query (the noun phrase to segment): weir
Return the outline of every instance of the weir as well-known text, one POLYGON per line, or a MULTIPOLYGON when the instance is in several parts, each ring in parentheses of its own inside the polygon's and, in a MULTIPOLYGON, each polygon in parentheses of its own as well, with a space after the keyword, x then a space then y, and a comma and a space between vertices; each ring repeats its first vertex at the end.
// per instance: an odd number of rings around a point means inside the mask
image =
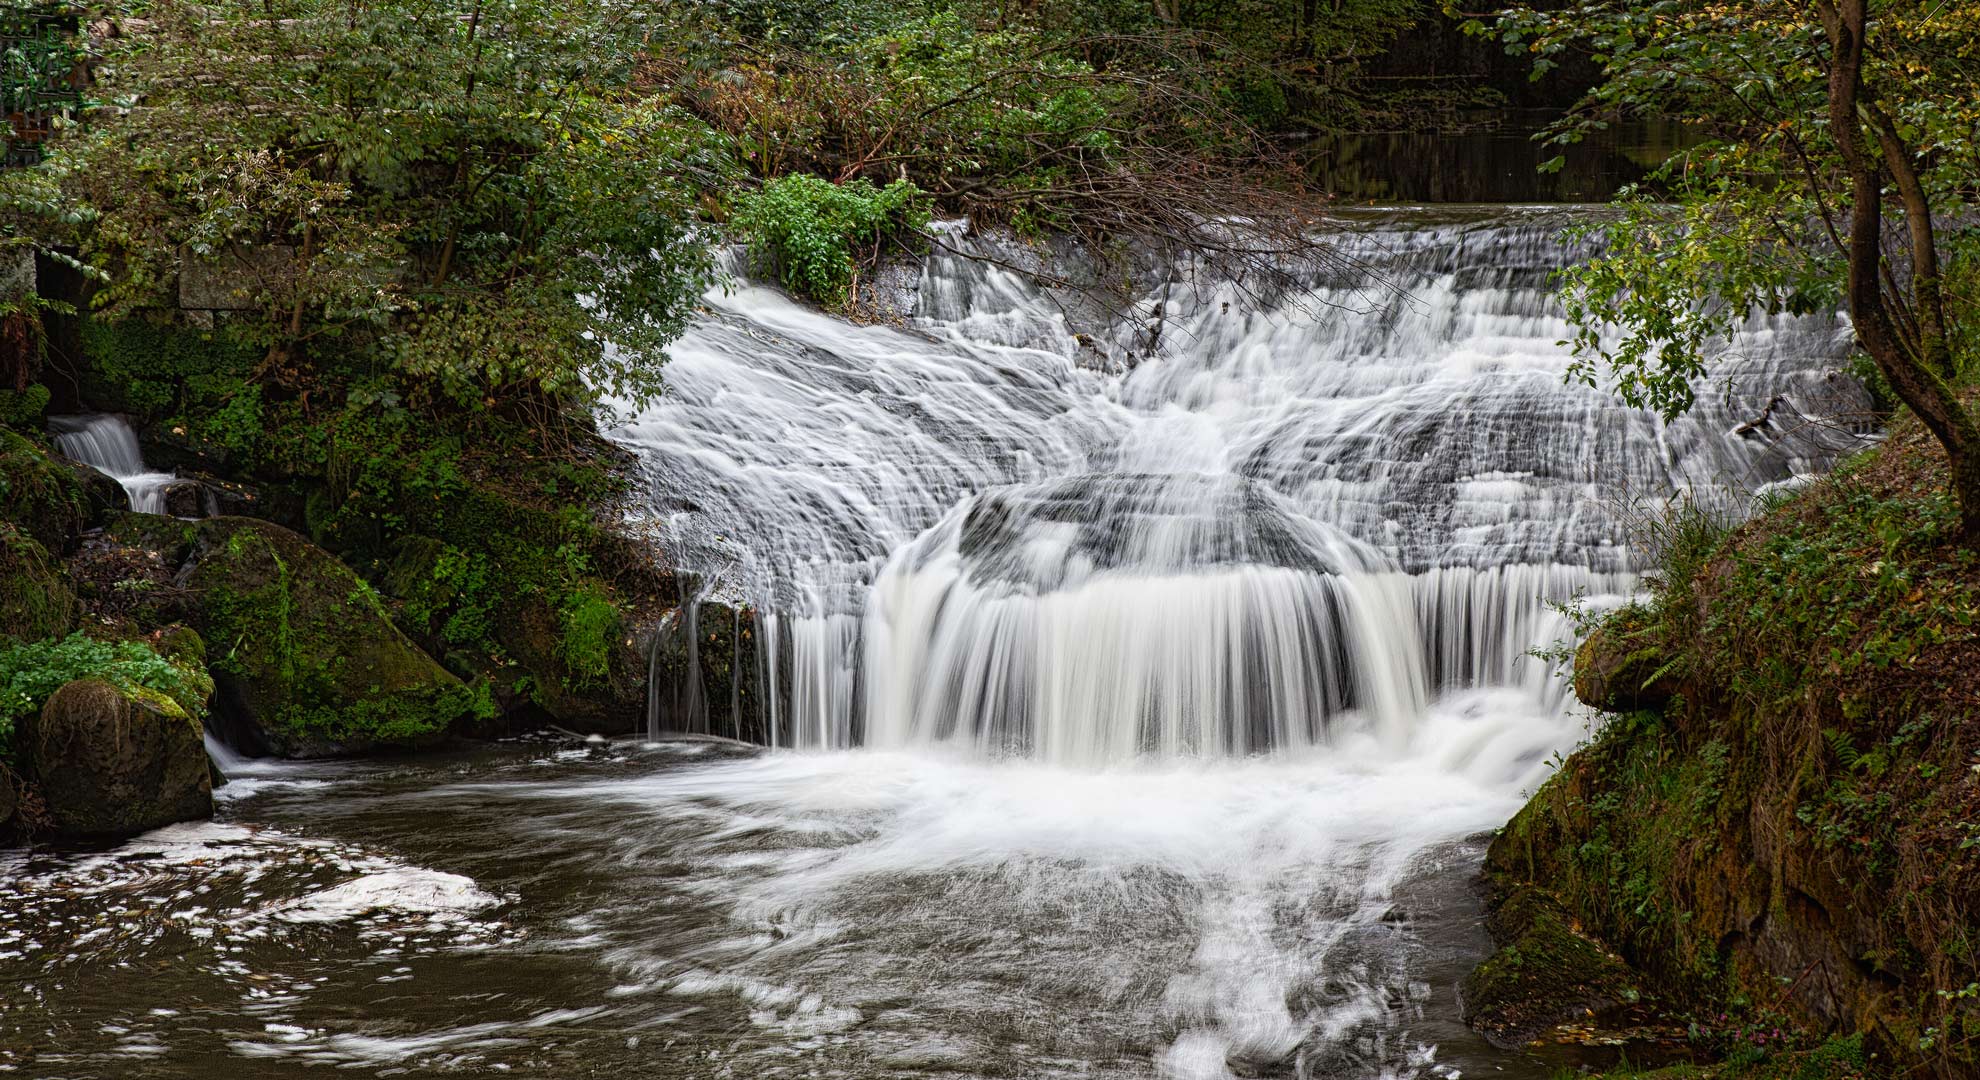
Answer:
POLYGON ((752 733, 731 702, 675 692, 696 714, 654 718, 656 727, 747 735, 790 747, 964 745, 978 751, 1092 765, 1139 755, 1240 755, 1326 743, 1335 724, 1400 745, 1435 697, 1458 688, 1517 688, 1547 709, 1560 705, 1562 690, 1533 652, 1564 636, 1563 602, 1613 603, 1635 587, 1627 518, 1683 498, 1717 514, 1740 514, 1755 491, 1818 471, 1870 432, 1862 389, 1839 369, 1850 340, 1838 315, 1755 317, 1709 367, 1692 414, 1671 424, 1622 404, 1608 388, 1563 384, 1569 328, 1547 285, 1552 271, 1592 252, 1561 239, 1562 228, 1597 210, 1498 208, 1344 218, 1331 240, 1335 256, 1259 305, 1255 295, 1180 267, 1097 334, 1067 320, 1064 301, 997 267, 949 256, 927 263, 906 326, 850 326, 746 281, 706 298, 712 313, 671 349, 667 396, 613 434, 645 461, 652 504, 685 568, 722 581, 715 597, 756 610, 753 668, 764 715, 752 733))

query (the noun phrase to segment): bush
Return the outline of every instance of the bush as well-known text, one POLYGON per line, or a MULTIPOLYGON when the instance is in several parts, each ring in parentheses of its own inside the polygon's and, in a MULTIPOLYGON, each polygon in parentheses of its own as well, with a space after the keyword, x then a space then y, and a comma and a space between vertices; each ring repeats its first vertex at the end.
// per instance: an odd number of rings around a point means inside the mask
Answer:
POLYGON ((841 307, 848 301, 861 263, 873 263, 889 240, 905 243, 928 224, 927 197, 911 181, 897 180, 879 189, 863 177, 837 186, 817 176, 800 174, 781 177, 740 198, 732 223, 747 242, 753 258, 789 290, 828 307, 841 307))
POLYGON ((161 656, 146 643, 138 641, 101 642, 77 632, 65 638, 28 642, 0 652, 0 749, 8 746, 16 723, 40 709, 57 688, 81 678, 101 678, 129 694, 149 691, 164 695, 195 719, 202 715, 213 685, 207 675, 191 659, 178 663, 161 656))

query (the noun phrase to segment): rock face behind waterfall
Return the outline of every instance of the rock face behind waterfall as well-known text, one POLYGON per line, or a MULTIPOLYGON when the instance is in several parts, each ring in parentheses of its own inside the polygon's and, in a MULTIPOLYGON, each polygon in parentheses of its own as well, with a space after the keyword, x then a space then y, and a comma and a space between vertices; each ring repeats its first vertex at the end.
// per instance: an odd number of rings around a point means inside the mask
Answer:
POLYGON ((154 692, 128 691, 96 678, 68 683, 51 696, 39 716, 26 721, 16 736, 16 750, 28 774, 36 781, 48 815, 58 836, 76 839, 121 838, 180 821, 212 816, 211 776, 200 725, 169 697, 154 692))
POLYGON ((440 737, 454 722, 487 711, 486 695, 447 672, 396 629, 370 587, 332 556, 291 531, 254 518, 218 517, 192 523, 128 514, 110 526, 113 536, 159 553, 181 589, 182 616, 206 638, 219 693, 214 714, 230 738, 250 748, 289 757, 318 757, 424 745, 440 737))

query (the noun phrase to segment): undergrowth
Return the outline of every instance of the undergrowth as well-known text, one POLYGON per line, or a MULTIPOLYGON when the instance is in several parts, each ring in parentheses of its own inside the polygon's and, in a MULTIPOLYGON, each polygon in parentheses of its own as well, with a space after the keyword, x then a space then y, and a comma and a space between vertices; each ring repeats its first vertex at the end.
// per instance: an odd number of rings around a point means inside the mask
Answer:
POLYGON ((151 691, 167 697, 190 718, 201 717, 213 684, 200 666, 188 660, 177 661, 165 658, 143 641, 102 642, 78 632, 63 638, 24 643, 0 651, 0 756, 8 752, 15 727, 22 719, 39 710, 54 692, 70 681, 98 677, 130 695, 151 691))

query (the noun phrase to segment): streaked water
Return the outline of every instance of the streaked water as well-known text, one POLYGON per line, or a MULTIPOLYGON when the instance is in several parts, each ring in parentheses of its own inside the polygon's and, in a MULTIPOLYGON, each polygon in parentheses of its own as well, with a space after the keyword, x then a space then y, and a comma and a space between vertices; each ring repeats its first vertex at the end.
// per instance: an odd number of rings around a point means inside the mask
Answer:
MULTIPOLYGON (((1566 328, 1544 288, 1549 270, 1583 254, 1555 241, 1562 213, 1503 209, 1428 219, 1366 218, 1338 238, 1342 259, 1252 310, 1233 286, 1177 279, 1144 289, 1122 318, 1074 325, 1052 298, 996 268, 937 259, 922 277, 904 325, 852 326, 745 282, 706 297, 707 312, 672 351, 669 396, 616 431, 650 480, 649 522, 707 595, 754 606, 771 751, 707 742, 528 743, 417 763, 289 766, 228 760, 220 823, 170 829, 100 856, 9 856, 0 923, 0 1061, 32 1075, 277 1077, 320 1065, 379 1075, 750 1077, 1434 1078, 1547 1075, 1538 1061, 1492 1050, 1459 1023, 1458 981, 1486 950, 1472 883, 1484 839, 1588 729, 1535 649, 1570 633, 1554 601, 1616 602, 1635 587, 1625 508, 1683 496, 1735 513, 1753 490, 1817 470, 1861 437, 1861 391, 1834 371, 1847 339, 1836 318, 1757 320, 1713 367, 1693 417, 1667 426, 1595 389, 1561 384, 1566 328), (1767 428, 1737 431, 1778 397, 1767 428)), ((655 726, 733 730, 723 703, 655 718, 655 726)))
POLYGON ((172 473, 149 470, 145 465, 136 433, 123 417, 107 414, 51 418, 54 438, 63 455, 112 477, 123 487, 134 512, 166 514, 165 487, 178 478, 172 473))
MULTIPOLYGON (((1499 209, 1361 218, 1335 239, 1336 259, 1257 309, 1238 286, 1174 274, 1139 297, 1126 317, 1075 327, 1055 299, 994 266, 937 258, 920 280, 909 325, 854 327, 745 282, 706 298, 711 313, 671 350, 668 396, 614 433, 646 463, 658 533, 712 591, 758 607, 773 741, 794 746, 912 745, 965 740, 996 750, 1103 765, 1126 753, 1239 753, 1319 744, 1334 715, 1362 709, 1398 737, 1438 694, 1469 686, 1546 686, 1525 653, 1552 640, 1547 603, 1629 592, 1634 572, 1624 510, 1683 497, 1735 513, 1753 491, 1820 469, 1866 430, 1867 399, 1838 371, 1848 334, 1836 316, 1757 318, 1712 365, 1692 415, 1667 425, 1598 388, 1563 385, 1568 328, 1547 286, 1551 270, 1589 254, 1557 239, 1577 211, 1499 209), (1740 433, 1778 397, 1770 425, 1740 433)), ((718 715, 672 718, 671 727, 725 729, 718 715)))
POLYGON ((1484 946, 1470 885, 1480 841, 1546 768, 1542 753, 1576 734, 1503 693, 1478 693, 1435 706, 1410 747, 1359 736, 1326 751, 1222 761, 1144 761, 1100 770, 923 750, 744 753, 718 744, 526 743, 404 763, 277 765, 230 761, 219 821, 170 827, 100 855, 0 854, 1 1067, 30 1077, 280 1077, 339 1067, 361 1075, 706 1078, 1102 1077, 1547 1075, 1545 1068, 1493 1051, 1456 1022, 1455 982, 1484 946))

